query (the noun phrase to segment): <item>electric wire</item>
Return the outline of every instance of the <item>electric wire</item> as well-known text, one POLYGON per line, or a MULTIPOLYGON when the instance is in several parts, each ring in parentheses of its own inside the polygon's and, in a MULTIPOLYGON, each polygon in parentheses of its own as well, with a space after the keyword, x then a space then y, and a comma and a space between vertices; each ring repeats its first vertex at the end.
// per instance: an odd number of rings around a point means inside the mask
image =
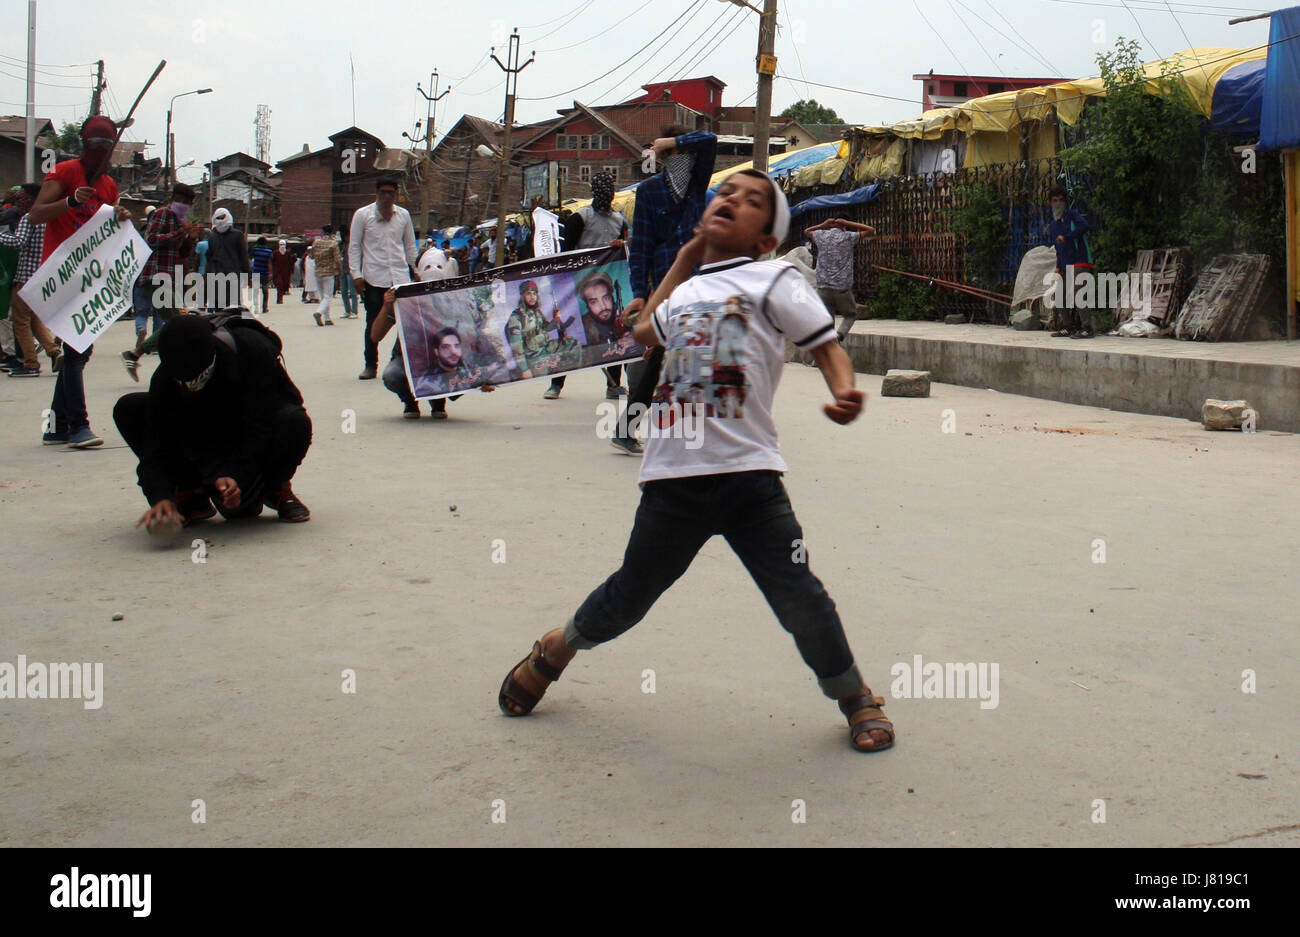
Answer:
POLYGON ((703 0, 690 0, 686 8, 679 14, 659 33, 648 42, 626 59, 602 74, 576 87, 560 93, 537 97, 528 97, 520 96, 517 100, 530 101, 545 101, 567 97, 580 90, 602 80, 623 67, 660 39, 665 34, 681 21, 682 17, 693 8, 703 3, 703 0))

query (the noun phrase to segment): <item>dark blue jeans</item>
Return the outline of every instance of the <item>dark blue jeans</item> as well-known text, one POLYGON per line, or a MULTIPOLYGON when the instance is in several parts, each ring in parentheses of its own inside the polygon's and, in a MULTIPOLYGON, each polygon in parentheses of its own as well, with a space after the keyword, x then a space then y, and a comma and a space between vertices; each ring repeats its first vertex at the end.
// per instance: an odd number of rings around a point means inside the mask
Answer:
POLYGON ((836 699, 857 693, 863 685, 833 601, 810 568, 800 528, 778 472, 752 471, 646 482, 621 568, 589 595, 566 628, 566 639, 572 648, 587 649, 616 638, 642 620, 657 599, 685 572, 702 546, 715 534, 722 535, 755 581, 783 627, 792 635, 799 651, 827 696, 836 699))
POLYGON ((86 363, 93 352, 93 345, 89 346, 83 354, 65 343, 63 363, 56 380, 51 407, 55 416, 54 432, 73 434, 89 425, 85 396, 83 372, 86 363))

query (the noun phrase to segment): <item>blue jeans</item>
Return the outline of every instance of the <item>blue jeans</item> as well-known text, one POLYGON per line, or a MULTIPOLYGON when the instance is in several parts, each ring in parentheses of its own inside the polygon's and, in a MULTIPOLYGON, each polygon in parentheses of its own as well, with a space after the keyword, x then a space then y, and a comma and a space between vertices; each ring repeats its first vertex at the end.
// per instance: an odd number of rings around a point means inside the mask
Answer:
POLYGON ((93 345, 89 346, 83 354, 65 343, 63 363, 57 377, 51 407, 55 416, 54 432, 71 435, 89 426, 85 395, 83 373, 86 362, 93 353, 93 345))
POLYGON ((162 326, 164 321, 153 305, 152 297, 155 287, 138 283, 133 287, 132 296, 132 303, 135 315, 135 331, 139 333, 147 330, 149 317, 152 313, 153 319, 153 328, 156 333, 162 326))
POLYGON ((833 601, 810 569, 800 528, 779 475, 776 471, 751 471, 646 482, 621 568, 590 594, 564 630, 567 643, 575 649, 588 649, 624 633, 644 618, 656 600, 685 572, 702 546, 716 533, 724 536, 764 595, 783 628, 791 634, 804 661, 812 669, 824 694, 835 700, 856 694, 863 686, 833 601))
POLYGON ((352 276, 344 270, 339 276, 339 289, 345 314, 351 316, 356 315, 357 309, 357 295, 352 276))

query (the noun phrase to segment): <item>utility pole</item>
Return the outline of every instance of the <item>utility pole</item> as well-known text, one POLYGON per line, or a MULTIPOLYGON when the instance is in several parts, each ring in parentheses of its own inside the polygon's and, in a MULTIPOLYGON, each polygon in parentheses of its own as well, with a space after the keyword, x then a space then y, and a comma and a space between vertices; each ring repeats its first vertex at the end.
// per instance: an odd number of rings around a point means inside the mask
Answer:
POLYGON ((430 76, 430 82, 434 96, 430 96, 417 82, 417 89, 427 102, 425 130, 425 153, 422 176, 423 204, 423 216, 422 229, 426 234, 432 229, 429 222, 432 166, 431 155, 432 145, 435 129, 436 103, 452 91, 450 84, 440 95, 437 89, 439 76, 436 68, 430 76))
POLYGON ((28 25, 28 48, 25 123, 25 171, 24 182, 35 183, 35 53, 36 29, 36 0, 29 0, 28 7, 29 20, 28 25))
POLYGON ((103 59, 97 61, 97 75, 95 87, 92 93, 90 112, 92 116, 101 114, 101 94, 105 86, 104 79, 104 72, 105 64, 103 59))
POLYGON ((504 121, 503 151, 499 158, 497 231, 495 246, 498 265, 504 262, 504 243, 506 224, 506 209, 509 197, 509 173, 517 80, 518 74, 535 60, 535 52, 530 52, 530 59, 522 65, 518 64, 520 38, 516 27, 510 36, 507 57, 508 65, 502 64, 495 54, 494 48, 490 50, 491 57, 506 74, 506 87, 504 121))
POLYGON ((470 164, 474 153, 473 147, 467 144, 466 147, 466 161, 464 181, 462 189, 462 196, 458 220, 458 226, 465 226, 465 214, 469 183, 470 164))
POLYGON ((758 83, 753 167, 766 173, 768 167, 771 109, 773 85, 777 64, 775 53, 775 44, 777 25, 777 0, 765 0, 760 22, 757 62, 758 83))

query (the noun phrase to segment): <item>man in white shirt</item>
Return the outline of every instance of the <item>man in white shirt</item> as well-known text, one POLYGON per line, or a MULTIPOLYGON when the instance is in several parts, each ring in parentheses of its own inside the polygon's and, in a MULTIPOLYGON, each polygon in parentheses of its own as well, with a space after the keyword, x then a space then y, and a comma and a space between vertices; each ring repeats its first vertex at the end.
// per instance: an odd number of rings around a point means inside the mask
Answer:
POLYGON ((358 376, 362 381, 377 377, 378 345, 371 338, 371 328, 382 307, 385 291, 393 286, 412 281, 411 269, 417 260, 416 240, 409 212, 395 204, 397 195, 397 181, 382 176, 376 183, 376 202, 356 210, 351 223, 348 263, 357 291, 361 296, 367 313, 364 337, 364 369, 358 376))

